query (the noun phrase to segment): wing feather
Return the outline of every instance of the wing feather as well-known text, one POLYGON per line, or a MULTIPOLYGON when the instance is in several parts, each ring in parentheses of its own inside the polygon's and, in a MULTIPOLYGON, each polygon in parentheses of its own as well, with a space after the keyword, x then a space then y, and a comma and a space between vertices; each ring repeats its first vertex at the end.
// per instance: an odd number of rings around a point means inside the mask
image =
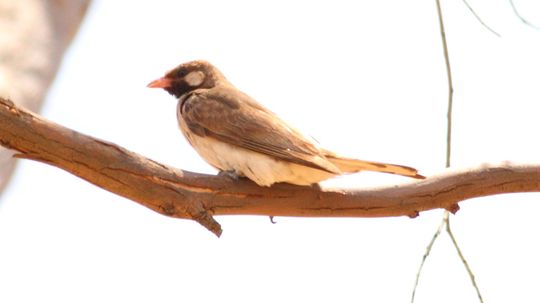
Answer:
POLYGON ((279 159, 326 171, 340 175, 341 171, 322 154, 321 150, 297 131, 289 126, 270 111, 263 107, 248 96, 232 88, 219 87, 219 90, 213 89, 202 91, 194 92, 185 98, 180 107, 180 115, 192 132, 200 136, 209 136, 227 143, 279 159))

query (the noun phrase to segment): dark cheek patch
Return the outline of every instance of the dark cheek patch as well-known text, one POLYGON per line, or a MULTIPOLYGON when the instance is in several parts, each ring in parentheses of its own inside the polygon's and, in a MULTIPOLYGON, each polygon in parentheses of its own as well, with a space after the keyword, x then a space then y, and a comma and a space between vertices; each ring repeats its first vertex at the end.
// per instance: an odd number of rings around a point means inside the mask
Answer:
POLYGON ((188 85, 182 80, 175 80, 170 87, 166 89, 168 92, 178 98, 179 98, 183 95, 193 90, 194 90, 194 88, 188 85))

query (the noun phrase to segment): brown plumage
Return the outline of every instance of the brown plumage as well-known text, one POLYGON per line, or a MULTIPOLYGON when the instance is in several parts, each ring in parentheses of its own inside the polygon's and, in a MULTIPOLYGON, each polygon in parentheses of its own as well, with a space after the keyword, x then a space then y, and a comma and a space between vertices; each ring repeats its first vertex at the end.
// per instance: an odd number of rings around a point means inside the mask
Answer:
POLYGON ((180 128, 190 143, 206 161, 221 171, 231 172, 240 176, 245 176, 262 186, 268 186, 277 182, 284 182, 301 185, 309 185, 341 174, 358 172, 362 170, 376 171, 401 175, 420 179, 424 178, 415 169, 404 166, 345 158, 323 149, 264 107, 229 83, 219 70, 206 61, 192 61, 181 65, 169 72, 163 77, 150 83, 149 87, 162 88, 179 99, 177 114, 180 128))

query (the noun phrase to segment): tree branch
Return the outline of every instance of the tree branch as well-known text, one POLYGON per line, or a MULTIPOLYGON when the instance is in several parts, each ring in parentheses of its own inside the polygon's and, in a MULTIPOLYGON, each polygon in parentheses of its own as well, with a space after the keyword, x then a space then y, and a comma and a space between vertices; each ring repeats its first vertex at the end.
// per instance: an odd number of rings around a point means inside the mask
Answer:
POLYGON ((540 165, 523 166, 507 164, 499 166, 487 166, 461 171, 448 171, 421 181, 415 181, 407 184, 377 188, 348 190, 326 189, 280 184, 267 188, 260 187, 248 180, 233 181, 229 178, 195 173, 172 168, 143 157, 111 143, 94 138, 63 127, 15 105, 11 101, 0 98, 0 144, 19 152, 17 157, 39 161, 58 167, 109 191, 132 200, 164 215, 195 220, 217 235, 221 234, 221 226, 213 219, 212 215, 251 215, 317 217, 379 217, 402 216, 416 217, 420 211, 441 208, 455 212, 459 209, 457 202, 471 198, 506 193, 540 191, 540 165))

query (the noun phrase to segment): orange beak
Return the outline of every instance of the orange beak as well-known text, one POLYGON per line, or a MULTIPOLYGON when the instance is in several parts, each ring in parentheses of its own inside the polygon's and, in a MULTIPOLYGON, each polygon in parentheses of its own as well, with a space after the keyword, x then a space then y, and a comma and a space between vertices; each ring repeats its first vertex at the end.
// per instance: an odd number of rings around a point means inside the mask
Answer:
POLYGON ((166 88, 171 87, 172 83, 172 79, 166 77, 162 77, 149 83, 147 86, 147 87, 152 88, 166 88))

